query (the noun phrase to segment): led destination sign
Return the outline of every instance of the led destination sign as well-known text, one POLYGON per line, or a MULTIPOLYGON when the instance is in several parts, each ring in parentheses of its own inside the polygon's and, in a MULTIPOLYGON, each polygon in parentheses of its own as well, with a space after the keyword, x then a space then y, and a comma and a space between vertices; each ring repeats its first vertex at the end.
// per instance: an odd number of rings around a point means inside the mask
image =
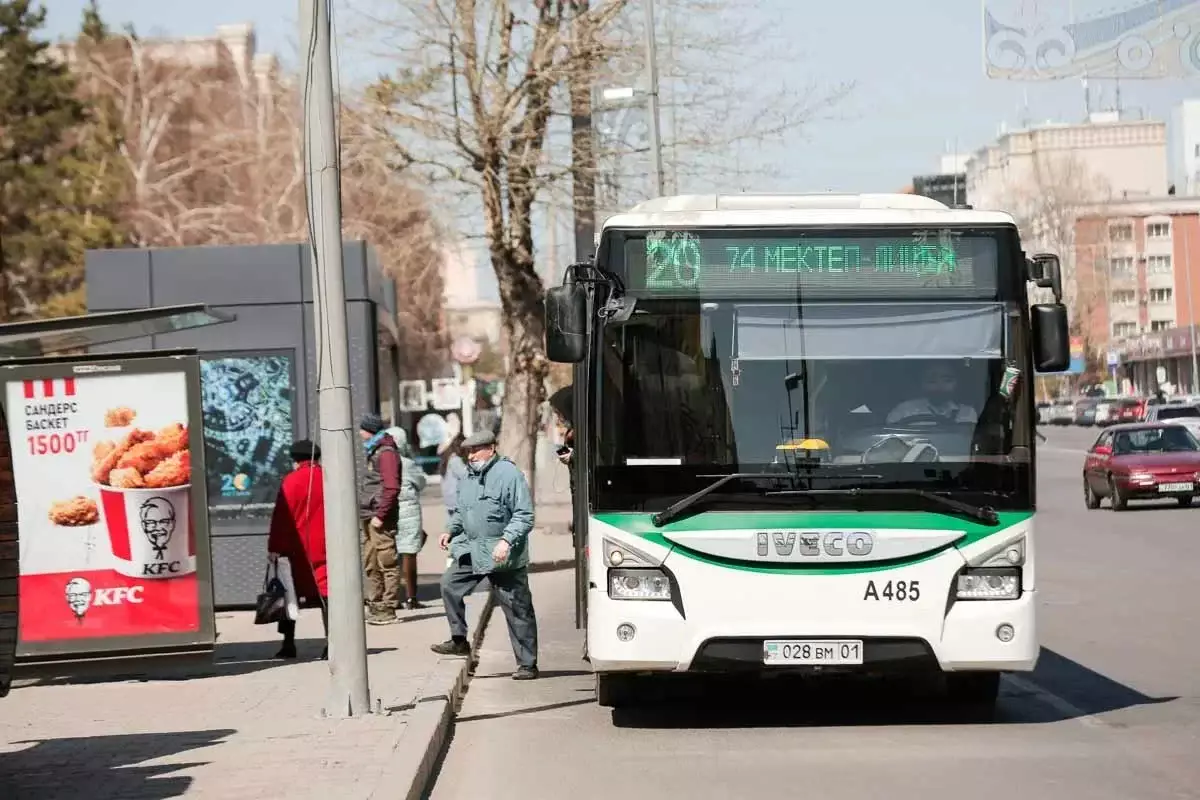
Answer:
POLYGON ((626 239, 627 288, 636 293, 678 296, 733 296, 779 292, 859 295, 928 294, 989 295, 996 289, 997 244, 995 238, 942 230, 901 233, 886 231, 866 233, 860 230, 841 235, 837 232, 819 235, 688 231, 658 231, 626 239))

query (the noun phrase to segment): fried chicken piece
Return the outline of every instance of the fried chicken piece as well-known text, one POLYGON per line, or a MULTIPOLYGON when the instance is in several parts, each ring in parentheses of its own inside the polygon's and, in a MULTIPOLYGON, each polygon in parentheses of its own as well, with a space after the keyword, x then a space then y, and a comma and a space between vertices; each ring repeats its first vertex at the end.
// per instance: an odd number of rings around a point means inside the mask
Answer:
POLYGON ((65 500, 57 501, 51 504, 48 514, 49 519, 55 526, 70 527, 84 526, 96 523, 99 518, 99 512, 97 504, 90 498, 81 495, 65 500))
POLYGON ((166 488, 184 485, 190 483, 190 450, 181 450, 166 459, 145 475, 145 484, 147 488, 166 488))
POLYGON ((104 421, 105 427, 124 427, 130 425, 136 416, 136 411, 129 407, 121 406, 106 411, 104 421))
POLYGON ((112 469, 109 478, 110 483, 113 488, 131 489, 138 488, 146 488, 146 483, 141 473, 134 467, 112 469))
POLYGON ((162 442, 156 439, 151 439, 134 445, 125 452, 117 461, 116 468, 120 469, 129 468, 134 468, 140 473, 144 474, 149 472, 172 453, 162 442))
POLYGON ((154 436, 156 442, 164 447, 167 455, 188 449, 188 426, 178 423, 173 423, 155 432, 154 436))
MULTIPOLYGON (((118 443, 93 462, 92 477, 98 484, 108 484, 110 474, 116 467, 119 460, 127 451, 135 445, 153 438, 154 434, 149 431, 135 429, 131 431, 118 443)), ((102 445, 97 445, 97 452, 102 445)))
POLYGON ((117 447, 116 443, 110 440, 103 440, 96 444, 93 450, 93 467, 97 464, 117 447))

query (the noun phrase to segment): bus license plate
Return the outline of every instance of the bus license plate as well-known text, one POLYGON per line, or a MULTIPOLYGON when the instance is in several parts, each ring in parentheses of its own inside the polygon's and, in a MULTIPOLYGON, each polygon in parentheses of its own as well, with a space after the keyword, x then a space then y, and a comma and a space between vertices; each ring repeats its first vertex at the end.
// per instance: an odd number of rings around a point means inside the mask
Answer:
POLYGON ((807 665, 816 666, 861 665, 863 661, 863 644, 861 640, 769 640, 764 642, 763 660, 765 665, 807 665))
POLYGON ((1188 492, 1193 491, 1193 483, 1189 482, 1181 482, 1177 483, 1167 483, 1159 484, 1158 491, 1162 493, 1175 492, 1188 492))

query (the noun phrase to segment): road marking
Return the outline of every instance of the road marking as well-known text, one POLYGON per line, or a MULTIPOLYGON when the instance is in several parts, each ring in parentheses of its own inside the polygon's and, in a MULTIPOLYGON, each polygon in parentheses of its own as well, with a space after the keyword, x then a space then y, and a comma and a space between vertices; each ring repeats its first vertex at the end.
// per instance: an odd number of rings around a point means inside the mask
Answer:
POLYGON ((1025 678, 1012 674, 1006 674, 1002 677, 1015 688, 1057 711, 1065 717, 1076 720, 1088 727, 1107 729, 1113 728, 1111 724, 1093 714, 1088 713, 1069 701, 1053 693, 1034 682, 1025 678))

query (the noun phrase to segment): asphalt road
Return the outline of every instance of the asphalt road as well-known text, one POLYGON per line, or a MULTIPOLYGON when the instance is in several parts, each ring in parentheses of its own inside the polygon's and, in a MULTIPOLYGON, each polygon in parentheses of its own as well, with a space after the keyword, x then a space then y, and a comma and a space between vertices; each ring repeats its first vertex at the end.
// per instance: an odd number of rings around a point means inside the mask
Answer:
POLYGON ((1052 428, 1039 451, 1039 581, 1043 651, 1034 674, 1005 682, 996 721, 983 724, 953 717, 943 706, 918 698, 902 699, 903 688, 842 681, 815 685, 767 684, 699 687, 663 706, 615 713, 593 703, 593 680, 580 656, 581 633, 574 629, 571 575, 564 572, 533 576, 541 628, 542 681, 511 682, 512 659, 501 613, 495 613, 432 795, 435 800, 670 798, 813 797, 822 798, 919 798, 1144 800, 1200 797, 1200 600, 1200 508, 1138 504, 1125 513, 1084 509, 1080 475, 1082 454, 1095 432, 1052 428))

